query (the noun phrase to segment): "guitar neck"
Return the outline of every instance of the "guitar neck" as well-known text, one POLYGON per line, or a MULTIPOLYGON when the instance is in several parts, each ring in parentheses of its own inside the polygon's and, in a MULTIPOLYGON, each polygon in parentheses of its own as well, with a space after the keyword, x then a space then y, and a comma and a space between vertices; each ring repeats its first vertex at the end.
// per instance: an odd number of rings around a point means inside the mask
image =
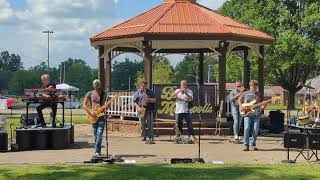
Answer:
POLYGON ((266 100, 268 101, 264 101, 253 105, 252 108, 260 107, 261 106, 266 103, 272 101, 270 100, 266 100))

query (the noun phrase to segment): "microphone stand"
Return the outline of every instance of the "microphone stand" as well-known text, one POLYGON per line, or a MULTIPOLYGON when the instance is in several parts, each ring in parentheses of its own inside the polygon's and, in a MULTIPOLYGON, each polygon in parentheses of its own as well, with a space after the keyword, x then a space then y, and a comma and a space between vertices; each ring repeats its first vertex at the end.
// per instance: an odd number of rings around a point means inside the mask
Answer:
POLYGON ((281 161, 282 163, 291 164, 291 163, 295 163, 295 161, 291 160, 290 159, 290 140, 291 142, 290 135, 290 130, 288 129, 291 129, 290 113, 290 107, 289 109, 290 103, 290 98, 288 93, 287 111, 287 159, 281 161), (290 124, 289 122, 290 120, 290 124))
MULTIPOLYGON (((201 129, 202 121, 201 112, 198 113, 199 122, 198 133, 199 131, 198 138, 198 160, 196 161, 203 163, 204 163, 204 159, 202 158, 201 157, 201 143, 200 145, 201 139, 201 129)), ((197 94, 198 101, 198 105, 201 106, 200 95, 200 85, 198 82, 196 83, 198 91, 197 94)))

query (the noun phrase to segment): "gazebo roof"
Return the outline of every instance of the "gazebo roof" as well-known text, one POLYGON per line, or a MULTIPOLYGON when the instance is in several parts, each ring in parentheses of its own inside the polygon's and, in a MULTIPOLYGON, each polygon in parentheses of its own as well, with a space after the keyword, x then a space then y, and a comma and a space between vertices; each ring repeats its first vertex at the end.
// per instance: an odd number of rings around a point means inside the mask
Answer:
POLYGON ((172 37, 190 35, 186 38, 201 39, 205 37, 210 37, 219 40, 235 40, 259 43, 264 44, 271 44, 274 39, 272 36, 254 29, 231 18, 220 14, 212 10, 198 4, 193 0, 165 0, 165 2, 160 5, 155 7, 120 24, 113 27, 90 38, 91 42, 106 40, 147 36, 151 37, 155 36, 159 37, 164 36, 168 36, 172 37))

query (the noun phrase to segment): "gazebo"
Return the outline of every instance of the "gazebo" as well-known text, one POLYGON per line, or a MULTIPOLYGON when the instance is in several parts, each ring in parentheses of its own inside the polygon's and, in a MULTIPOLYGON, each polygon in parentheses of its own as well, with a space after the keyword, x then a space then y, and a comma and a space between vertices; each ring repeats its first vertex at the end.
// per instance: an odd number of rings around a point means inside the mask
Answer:
POLYGON ((243 51, 244 73, 243 83, 247 88, 250 80, 250 66, 249 53, 255 53, 258 57, 258 73, 259 91, 264 95, 264 54, 265 46, 271 45, 275 41, 273 37, 267 34, 256 30, 231 18, 220 14, 197 3, 196 0, 164 0, 163 3, 149 10, 126 21, 91 37, 90 40, 92 46, 98 50, 98 59, 99 63, 98 74, 99 78, 103 83, 105 90, 111 90, 111 65, 112 59, 121 54, 129 52, 134 53, 142 57, 144 61, 144 70, 145 78, 151 87, 152 83, 152 56, 174 53, 199 53, 198 81, 200 85, 204 85, 203 68, 204 55, 210 53, 218 53, 219 63, 219 102, 225 99, 226 81, 226 54, 232 51, 243 51))

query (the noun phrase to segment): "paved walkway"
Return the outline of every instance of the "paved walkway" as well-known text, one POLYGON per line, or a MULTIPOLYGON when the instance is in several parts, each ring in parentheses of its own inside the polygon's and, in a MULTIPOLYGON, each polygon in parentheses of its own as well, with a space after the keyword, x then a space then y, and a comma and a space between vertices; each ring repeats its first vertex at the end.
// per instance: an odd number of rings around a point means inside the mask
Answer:
MULTIPOLYGON (((125 137, 114 134, 111 134, 109 140, 110 149, 109 150, 110 154, 115 155, 120 155, 126 159, 136 160, 139 163, 170 163, 170 159, 175 157, 178 158, 196 158, 198 155, 198 144, 175 144, 171 141, 169 136, 163 136, 156 138, 156 144, 152 145, 148 145, 141 142, 139 137, 135 135, 128 135, 125 137)), ((242 152, 243 145, 239 144, 233 144, 229 142, 229 138, 216 136, 215 137, 207 136, 201 142, 201 157, 205 154, 207 155, 209 161, 222 161, 225 163, 279 163, 286 158, 286 149, 283 148, 281 137, 259 137, 257 144, 259 151, 242 152)), ((16 152, 0 153, 0 164, 29 164, 42 163, 46 164, 57 163, 82 163, 86 160, 89 160, 93 152, 93 145, 92 138, 83 133, 83 128, 77 128, 76 126, 75 131, 75 144, 70 149, 62 150, 52 150, 32 151, 16 152)), ((292 160, 298 152, 293 152, 291 156, 292 160)), ((299 157, 298 162, 307 162, 299 157)), ((105 152, 105 147, 102 151, 105 152)))

